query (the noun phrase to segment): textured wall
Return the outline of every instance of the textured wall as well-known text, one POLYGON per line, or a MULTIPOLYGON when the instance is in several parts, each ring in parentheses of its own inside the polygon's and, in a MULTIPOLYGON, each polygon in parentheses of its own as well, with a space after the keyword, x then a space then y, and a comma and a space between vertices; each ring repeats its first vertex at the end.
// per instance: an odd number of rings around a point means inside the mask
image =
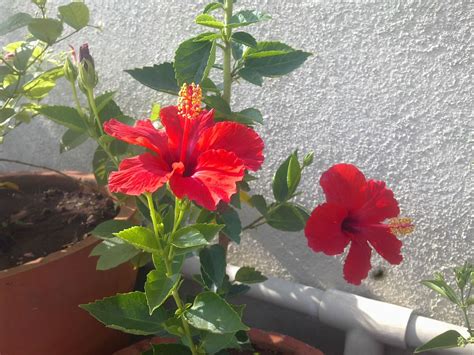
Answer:
MULTIPOLYGON (((315 254, 308 249, 303 235, 274 232, 267 227, 243 238, 250 244, 241 248, 233 248, 235 262, 260 265, 268 272, 320 287, 335 287, 415 308, 426 314, 450 321, 461 321, 454 310, 418 283, 435 271, 448 269, 466 259, 474 260, 473 245, 472 204, 473 200, 472 145, 472 50, 471 28, 473 9, 470 1, 452 0, 424 1, 282 1, 261 1, 239 0, 237 6, 256 7, 273 14, 273 21, 249 29, 257 39, 280 39, 292 46, 316 53, 303 67, 284 79, 266 79, 263 88, 242 84, 234 90, 234 105, 242 108, 257 106, 264 114, 265 126, 259 130, 266 141, 266 162, 256 189, 270 196, 271 177, 278 164, 294 149, 315 151, 315 164, 304 173, 303 193, 299 200, 310 209, 323 200, 317 181, 320 173, 336 162, 350 162, 359 166, 369 178, 384 179, 398 197, 403 213, 412 217, 417 225, 416 233, 404 238, 405 262, 393 269, 379 258, 373 258, 373 265, 386 268, 385 277, 379 280, 369 280, 359 287, 350 287, 343 282, 340 259, 315 254)), ((118 101, 127 113, 136 117, 145 117, 152 102, 171 103, 170 99, 136 83, 122 70, 170 60, 178 43, 198 31, 192 20, 205 1, 153 1, 89 0, 94 23, 103 23, 104 31, 98 34, 92 30, 71 40, 71 44, 78 45, 85 39, 89 42, 101 76, 101 89, 118 89, 118 101)), ((31 125, 22 127, 11 134, 0 148, 0 155, 60 168, 89 169, 93 146, 87 146, 59 156, 57 140, 63 129, 39 118, 31 125)), ((1 0, 0 14, 7 14, 27 6, 23 0, 1 0)), ((51 102, 71 100, 67 90, 55 90, 51 102)), ((1 170, 14 169, 12 165, 0 165, 1 170)))

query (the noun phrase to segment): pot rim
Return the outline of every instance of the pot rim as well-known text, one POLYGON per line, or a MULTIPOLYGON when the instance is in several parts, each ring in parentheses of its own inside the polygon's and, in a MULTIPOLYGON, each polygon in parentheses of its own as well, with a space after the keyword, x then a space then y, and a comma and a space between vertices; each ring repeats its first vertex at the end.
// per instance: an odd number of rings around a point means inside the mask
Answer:
MULTIPOLYGON (((30 261, 24 264, 16 266, 0 271, 0 280, 32 269, 49 263, 69 255, 73 254, 98 242, 100 240, 92 235, 68 247, 30 261)), ((66 178, 56 173, 47 171, 36 171, 21 171, 10 173, 4 173, 0 174, 0 178, 2 179, 14 177, 31 175, 32 176, 58 176, 64 178, 66 178)), ((65 170, 63 173, 76 179, 84 181, 97 189, 94 176, 92 173, 77 171, 73 171, 65 170)), ((121 206, 117 215, 113 220, 129 220, 136 212, 136 208, 134 208, 128 203, 125 205, 121 206)), ((101 192, 113 198, 108 191, 104 189, 101 192)))

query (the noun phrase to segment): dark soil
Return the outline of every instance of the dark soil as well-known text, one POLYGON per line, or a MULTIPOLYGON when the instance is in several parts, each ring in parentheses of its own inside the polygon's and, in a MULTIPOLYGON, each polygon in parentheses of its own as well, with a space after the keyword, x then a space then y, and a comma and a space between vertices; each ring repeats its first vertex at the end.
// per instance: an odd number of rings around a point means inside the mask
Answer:
POLYGON ((28 193, 9 190, 0 190, 0 270, 7 269, 66 248, 79 241, 83 240, 94 227, 103 221, 113 218, 117 213, 112 200, 97 192, 76 190, 72 191, 65 191, 58 189, 48 189, 32 193, 28 193))

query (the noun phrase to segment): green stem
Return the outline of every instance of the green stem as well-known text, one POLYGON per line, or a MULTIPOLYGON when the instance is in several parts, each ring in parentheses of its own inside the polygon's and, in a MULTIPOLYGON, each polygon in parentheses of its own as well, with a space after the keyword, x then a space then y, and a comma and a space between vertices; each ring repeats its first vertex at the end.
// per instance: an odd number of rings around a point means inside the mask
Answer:
POLYGON ((75 102, 77 110, 79 113, 83 118, 83 120, 86 116, 79 101, 77 91, 75 84, 75 82, 70 81, 72 89, 73 94, 73 98, 75 102))
POLYGON ((223 84, 223 99, 230 104, 231 97, 232 75, 231 63, 232 55, 232 51, 231 40, 232 30, 229 24, 232 16, 233 6, 233 0, 225 0, 224 31, 224 46, 223 69, 223 73, 224 77, 223 84))
MULTIPOLYGON (((154 233, 157 240, 159 248, 163 258, 168 276, 173 275, 172 266, 172 261, 173 255, 167 255, 162 245, 162 241, 159 235, 159 226, 153 200, 151 193, 145 193, 154 230, 154 233)), ((183 329, 191 351, 193 355, 198 355, 198 352, 192 338, 190 328, 188 324, 184 318, 181 318, 183 329)), ((184 214, 184 210, 178 199, 175 205, 175 217, 173 233, 177 230, 177 225, 179 225, 184 214)), ((177 289, 172 290, 172 296, 179 310, 180 315, 184 313, 185 307, 180 297, 177 289)))
POLYGON ((99 114, 95 101, 93 91, 93 90, 88 88, 86 89, 89 105, 93 113, 100 132, 101 136, 104 135, 104 132, 100 121, 99 114))

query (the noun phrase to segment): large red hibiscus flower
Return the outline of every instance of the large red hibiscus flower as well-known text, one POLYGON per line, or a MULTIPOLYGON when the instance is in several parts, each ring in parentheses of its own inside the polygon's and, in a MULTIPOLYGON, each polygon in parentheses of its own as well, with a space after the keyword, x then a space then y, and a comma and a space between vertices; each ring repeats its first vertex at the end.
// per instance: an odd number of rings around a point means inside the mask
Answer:
POLYGON ((399 214, 399 207, 391 190, 387 189, 383 181, 366 180, 365 176, 354 165, 346 164, 336 164, 323 174, 319 180, 326 197, 326 202, 316 207, 312 213, 305 227, 305 233, 310 248, 317 252, 322 252, 328 255, 334 255, 341 254, 350 243, 350 248, 344 264, 344 278, 350 283, 358 285, 366 278, 371 267, 371 256, 372 248, 391 264, 399 264, 402 260, 401 249, 402 243, 393 233, 406 233, 410 231, 411 225, 408 219, 393 220, 388 224, 382 223, 387 219, 396 218, 399 214))
POLYGON ((201 88, 193 84, 188 86, 184 85, 180 92, 179 106, 171 106, 161 109, 160 116, 164 129, 155 129, 150 120, 138 121, 133 128, 113 119, 104 123, 104 129, 107 134, 131 144, 140 145, 151 151, 122 161, 118 171, 110 173, 109 188, 112 192, 119 192, 130 195, 139 195, 146 192, 153 192, 168 182, 173 193, 179 198, 186 197, 208 210, 215 210, 219 201, 229 202, 231 197, 237 190, 236 183, 242 180, 246 169, 258 170, 263 162, 263 141, 253 129, 235 122, 214 122, 214 112, 201 109, 201 88))

